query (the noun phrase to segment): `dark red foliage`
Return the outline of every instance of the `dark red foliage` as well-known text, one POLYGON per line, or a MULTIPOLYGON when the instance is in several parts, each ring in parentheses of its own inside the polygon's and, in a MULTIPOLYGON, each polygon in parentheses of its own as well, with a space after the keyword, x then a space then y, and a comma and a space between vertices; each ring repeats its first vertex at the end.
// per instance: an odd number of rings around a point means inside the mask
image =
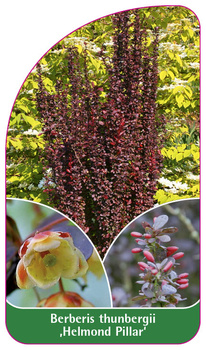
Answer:
POLYGON ((145 41, 146 31, 140 28, 138 11, 131 12, 127 11, 113 16, 114 29, 113 46, 113 55, 110 62, 105 58, 102 50, 98 57, 105 63, 108 74, 108 88, 106 102, 101 102, 100 94, 101 88, 90 83, 87 65, 87 52, 80 56, 75 48, 69 48, 68 53, 68 74, 71 84, 63 89, 60 81, 57 85, 56 94, 52 95, 46 92, 41 81, 41 69, 38 65, 39 75, 39 92, 37 98, 37 103, 43 126, 43 130, 47 145, 45 150, 46 158, 46 167, 51 169, 52 175, 48 177, 46 190, 48 194, 49 202, 60 211, 72 219, 82 228, 86 231, 102 256, 107 250, 114 238, 126 224, 138 215, 154 205, 153 197, 156 191, 156 182, 162 166, 162 159, 160 151, 161 144, 160 133, 164 127, 164 117, 157 118, 156 111, 157 69, 157 53, 158 45, 157 32, 153 33, 155 39, 152 45, 148 48, 145 41), (134 24, 129 20, 132 13, 135 17, 134 24), (55 185, 54 189, 48 184, 51 180, 55 185))

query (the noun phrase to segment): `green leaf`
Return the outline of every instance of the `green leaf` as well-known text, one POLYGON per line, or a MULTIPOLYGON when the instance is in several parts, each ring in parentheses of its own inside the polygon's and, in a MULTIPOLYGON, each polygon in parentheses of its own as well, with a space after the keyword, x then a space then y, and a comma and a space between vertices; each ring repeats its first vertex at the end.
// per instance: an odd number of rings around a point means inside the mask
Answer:
POLYGON ((193 188, 192 186, 190 190, 192 191, 193 195, 195 194, 199 195, 199 191, 200 187, 198 183, 197 185, 194 185, 193 188))
POLYGON ((157 191, 154 197, 158 202, 160 204, 164 203, 168 201, 166 192, 163 190, 161 189, 157 191))
POLYGON ((33 128, 37 127, 35 126, 42 124, 40 122, 36 120, 32 117, 25 115, 24 116, 24 120, 29 123, 32 127, 33 128))
POLYGON ((200 156, 199 152, 194 152, 192 153, 193 157, 193 158, 196 162, 199 161, 200 156))
POLYGON ((163 81, 167 75, 167 72, 165 71, 161 71, 159 75, 161 80, 163 81))
POLYGON ((174 94, 176 94, 184 89, 185 88, 181 85, 177 85, 179 86, 175 86, 172 92, 174 94))
POLYGON ((21 177, 15 176, 10 176, 12 177, 8 178, 8 181, 12 183, 14 182, 18 182, 19 184, 20 178, 21 177))
POLYGON ((178 104, 178 107, 181 108, 184 100, 184 96, 181 94, 177 95, 175 97, 178 104))
POLYGON ((185 33, 181 35, 182 40, 185 42, 187 41, 187 35, 185 33))
POLYGON ((184 89, 185 94, 190 98, 192 97, 193 93, 192 89, 188 86, 187 85, 184 89))
POLYGON ((30 146, 33 147, 31 148, 35 150, 38 146, 37 145, 35 142, 31 141, 30 144, 30 146))
POLYGON ((79 54, 81 54, 83 50, 82 46, 80 45, 75 45, 77 48, 79 54))
POLYGON ((184 154, 182 153, 178 153, 176 156, 176 160, 179 161, 183 159, 184 154))
POLYGON ((94 67, 96 71, 97 75, 99 73, 99 69, 101 64, 101 61, 96 59, 89 53, 90 58, 91 62, 91 63, 94 67))
POLYGON ((23 145, 21 140, 19 139, 14 139, 16 140, 12 139, 9 139, 9 141, 13 146, 16 150, 17 149, 22 150, 23 149, 23 145))
POLYGON ((189 83, 196 80, 196 79, 195 75, 194 75, 190 76, 190 78, 188 79, 188 83, 189 83))
POLYGON ((147 47, 151 45, 151 40, 148 36, 147 41, 146 47, 147 45, 147 47))
POLYGON ((174 57, 174 53, 171 51, 167 50, 167 53, 170 59, 173 59, 174 57))
POLYGON ((184 101, 183 104, 184 108, 188 108, 190 105, 191 104, 190 101, 184 101))
POLYGON ((34 89, 38 89, 38 83, 34 81, 32 81, 32 84, 34 89))
POLYGON ((30 112, 29 111, 29 108, 28 107, 24 105, 19 103, 18 105, 17 103, 18 108, 22 110, 26 113, 30 112))
POLYGON ((182 60, 178 54, 175 54, 176 61, 177 61, 182 68, 183 64, 182 60))
POLYGON ((186 144, 182 144, 178 146, 177 149, 178 152, 182 152, 186 149, 187 145, 186 144))
POLYGON ((166 100, 162 99, 157 101, 158 103, 158 104, 162 105, 166 103, 168 101, 166 100))
POLYGON ((167 156, 167 150, 164 146, 161 151, 161 153, 163 156, 167 156))
POLYGON ((168 70, 168 74, 169 74, 172 80, 174 80, 175 76, 173 72, 170 70, 168 70))
POLYGON ((190 38, 193 38, 194 34, 194 30, 193 30, 190 28, 188 28, 188 31, 190 38))
POLYGON ((189 157, 191 154, 191 150, 185 150, 184 153, 184 158, 189 157))
POLYGON ((171 159, 175 159, 177 154, 177 150, 173 147, 174 148, 170 148, 167 152, 167 157, 171 159))

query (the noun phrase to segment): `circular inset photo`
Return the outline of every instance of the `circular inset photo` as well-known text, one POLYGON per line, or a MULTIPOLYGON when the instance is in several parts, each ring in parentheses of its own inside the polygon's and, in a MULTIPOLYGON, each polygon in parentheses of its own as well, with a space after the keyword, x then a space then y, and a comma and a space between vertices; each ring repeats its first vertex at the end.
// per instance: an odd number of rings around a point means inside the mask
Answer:
POLYGON ((187 307, 192 305, 199 300, 199 199, 188 199, 168 203, 157 207, 148 211, 135 219, 120 233, 110 248, 105 258, 104 262, 111 288, 113 303, 113 307, 187 307))
POLYGON ((7 249, 6 253, 7 263, 7 301, 15 306, 22 307, 111 307, 111 302, 110 289, 105 271, 101 260, 96 250, 91 242, 81 229, 72 221, 60 213, 44 205, 38 203, 17 199, 7 199, 7 216, 6 220, 7 232, 6 243, 7 249))

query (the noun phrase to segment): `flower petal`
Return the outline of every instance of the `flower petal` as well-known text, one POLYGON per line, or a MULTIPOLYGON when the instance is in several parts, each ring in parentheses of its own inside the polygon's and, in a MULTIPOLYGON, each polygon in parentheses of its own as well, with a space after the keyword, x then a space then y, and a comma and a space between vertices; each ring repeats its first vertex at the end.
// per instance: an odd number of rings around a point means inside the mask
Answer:
POLYGON ((33 249, 38 252, 42 252, 53 249, 58 248, 60 245, 60 239, 56 239, 49 237, 48 236, 45 240, 37 242, 33 244, 33 249))
POLYGON ((67 240, 62 240, 60 247, 59 246, 56 250, 55 248, 55 254, 57 258, 59 266, 60 266, 61 270, 61 276, 67 278, 72 278, 70 279, 76 278, 77 275, 76 275, 79 270, 79 258, 77 253, 73 245, 70 245, 67 240))
POLYGON ((39 287, 43 289, 49 288, 50 287, 57 283, 60 277, 61 273, 61 267, 58 263, 51 267, 52 266, 46 266, 40 254, 36 252, 35 254, 34 252, 33 258, 30 264, 26 269, 29 276, 32 281, 39 287))
POLYGON ((24 282, 21 283, 21 279, 30 281, 32 286, 36 285, 41 288, 45 289, 50 287, 57 283, 60 277, 63 277, 73 279, 80 276, 84 276, 88 268, 87 261, 81 251, 74 246, 72 238, 69 233, 45 231, 45 232, 38 233, 23 245, 21 251, 22 255, 22 259, 19 271, 21 272, 21 278, 18 277, 20 288, 29 288, 28 286, 24 287, 24 282))
POLYGON ((28 289, 34 287, 35 284, 32 281, 29 277, 25 268, 22 260, 20 260, 17 266, 16 272, 16 276, 17 284, 19 288, 28 289))
POLYGON ((88 269, 88 264, 84 256, 79 249, 75 248, 76 250, 76 252, 79 258, 79 271, 76 273, 75 278, 78 277, 84 276, 86 273, 88 269))
POLYGON ((21 246, 18 253, 19 253, 20 258, 21 258, 26 254, 27 250, 28 247, 32 239, 33 238, 28 238, 21 246))

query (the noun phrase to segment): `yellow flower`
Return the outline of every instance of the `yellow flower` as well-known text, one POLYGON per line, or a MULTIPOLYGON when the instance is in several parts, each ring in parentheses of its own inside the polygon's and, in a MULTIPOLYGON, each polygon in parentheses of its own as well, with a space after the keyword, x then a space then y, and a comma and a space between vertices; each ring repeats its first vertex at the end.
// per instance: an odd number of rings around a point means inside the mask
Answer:
POLYGON ((52 295, 40 301, 37 305, 37 307, 93 307, 95 306, 91 303, 82 298, 79 294, 72 292, 59 292, 57 293, 52 295))
POLYGON ((33 237, 26 240, 21 247, 19 251, 19 255, 21 259, 18 264, 16 273, 17 283, 18 287, 26 289, 36 286, 45 289, 50 287, 57 283, 61 277, 70 279, 74 279, 83 275, 87 272, 88 266, 84 256, 79 249, 74 246, 72 237, 69 233, 63 232, 58 232, 47 231, 38 233, 33 237))

